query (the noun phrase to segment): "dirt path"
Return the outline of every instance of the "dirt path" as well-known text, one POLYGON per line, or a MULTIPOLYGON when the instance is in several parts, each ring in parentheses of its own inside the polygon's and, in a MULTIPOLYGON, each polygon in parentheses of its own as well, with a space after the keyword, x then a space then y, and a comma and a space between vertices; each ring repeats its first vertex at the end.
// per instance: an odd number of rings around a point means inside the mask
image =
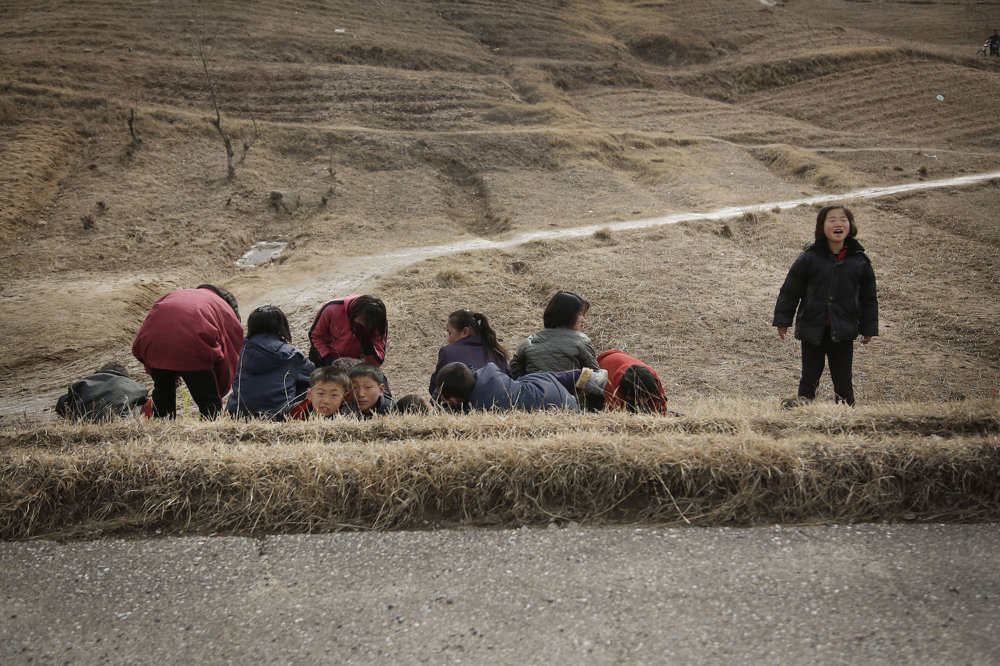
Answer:
POLYGON ((704 212, 684 212, 663 216, 615 222, 604 222, 554 230, 524 232, 499 240, 474 238, 443 244, 414 247, 378 254, 349 258, 339 262, 330 270, 313 274, 296 284, 285 284, 268 290, 259 295, 261 301, 280 302, 294 308, 305 307, 312 309, 329 294, 355 291, 377 278, 421 261, 462 252, 495 249, 507 249, 535 240, 554 240, 585 237, 599 230, 621 231, 646 229, 683 222, 732 219, 747 213, 760 213, 778 208, 785 209, 843 201, 881 198, 898 194, 932 189, 965 187, 1000 178, 1000 170, 959 177, 861 189, 835 194, 826 194, 787 200, 724 207, 704 212))

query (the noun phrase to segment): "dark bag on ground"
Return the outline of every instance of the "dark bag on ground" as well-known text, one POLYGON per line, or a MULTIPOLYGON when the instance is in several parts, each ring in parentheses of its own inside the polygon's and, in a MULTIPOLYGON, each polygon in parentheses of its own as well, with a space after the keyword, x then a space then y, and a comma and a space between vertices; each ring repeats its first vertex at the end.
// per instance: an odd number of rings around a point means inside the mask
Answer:
POLYGON ((148 389, 130 378, 127 370, 123 366, 109 365, 92 374, 69 385, 67 392, 58 399, 55 410, 58 415, 75 421, 82 420, 95 422, 133 415, 147 401, 148 389))

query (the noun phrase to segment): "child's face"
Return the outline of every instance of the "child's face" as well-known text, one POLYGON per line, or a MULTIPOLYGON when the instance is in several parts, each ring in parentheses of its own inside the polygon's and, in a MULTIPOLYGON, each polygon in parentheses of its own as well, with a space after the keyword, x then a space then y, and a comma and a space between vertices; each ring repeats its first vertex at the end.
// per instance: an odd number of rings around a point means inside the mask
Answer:
POLYGON ((323 382, 311 387, 307 392, 307 396, 311 402, 316 412, 326 417, 328 417, 338 413, 345 396, 345 391, 343 387, 334 382, 323 382))
POLYGON ((359 408, 364 411, 371 409, 377 402, 384 392, 385 387, 369 377, 358 377, 351 380, 353 396, 359 408))
POLYGON ((840 243, 846 240, 850 231, 850 222, 845 211, 839 208, 835 208, 827 213, 824 223, 824 234, 829 242, 834 243, 840 243))
POLYGON ((584 327, 585 319, 586 312, 581 309, 578 313, 575 321, 571 329, 577 331, 582 331, 584 327))
POLYGON ((447 343, 454 343, 466 337, 471 334, 471 330, 467 327, 460 330, 456 328, 449 322, 446 324, 447 338, 447 343))

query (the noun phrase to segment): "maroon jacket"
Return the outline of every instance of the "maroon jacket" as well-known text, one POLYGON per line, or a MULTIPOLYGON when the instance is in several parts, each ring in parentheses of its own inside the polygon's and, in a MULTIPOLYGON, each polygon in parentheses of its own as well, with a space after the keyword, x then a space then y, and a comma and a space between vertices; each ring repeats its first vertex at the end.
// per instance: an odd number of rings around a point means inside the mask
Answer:
POLYGON ((346 297, 329 301, 323 305, 315 318, 309 333, 310 342, 320 357, 332 356, 334 358, 363 358, 366 362, 379 366, 385 361, 385 341, 377 331, 364 339, 359 339, 348 314, 349 306, 359 297, 356 293, 346 297), (364 347, 368 347, 367 354, 364 347))
POLYGON ((178 371, 211 370, 215 376, 221 397, 230 387, 234 378, 244 338, 242 325, 231 306, 209 288, 175 290, 161 297, 154 305, 140 328, 132 347, 133 355, 148 368, 178 371))

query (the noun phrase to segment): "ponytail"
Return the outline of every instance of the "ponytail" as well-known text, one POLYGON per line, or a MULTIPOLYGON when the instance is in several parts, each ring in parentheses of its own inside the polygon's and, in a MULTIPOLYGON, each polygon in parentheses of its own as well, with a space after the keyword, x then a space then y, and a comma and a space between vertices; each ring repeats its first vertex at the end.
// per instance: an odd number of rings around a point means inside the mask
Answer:
POLYGON ((510 355, 507 349, 499 343, 496 333, 491 327, 486 316, 482 313, 474 312, 468 309, 459 309, 449 315, 448 322, 456 329, 460 331, 465 328, 469 328, 473 334, 478 336, 482 339, 485 346, 499 359, 506 363, 509 362, 510 355))

